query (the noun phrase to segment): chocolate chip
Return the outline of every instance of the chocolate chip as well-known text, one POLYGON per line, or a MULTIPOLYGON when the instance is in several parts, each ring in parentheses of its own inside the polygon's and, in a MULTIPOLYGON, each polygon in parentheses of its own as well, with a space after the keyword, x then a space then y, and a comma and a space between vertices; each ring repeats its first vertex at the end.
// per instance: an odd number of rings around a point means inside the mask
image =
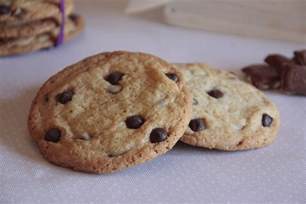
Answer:
POLYGON ((294 51, 294 56, 292 60, 283 55, 275 54, 268 55, 265 59, 265 62, 269 65, 262 65, 264 64, 256 65, 252 65, 242 69, 242 71, 246 74, 248 79, 252 82, 253 85, 262 90, 277 89, 281 90, 287 93, 293 94, 306 95, 306 50, 294 51))
POLYGON ((294 53, 294 57, 293 59, 296 64, 301 65, 306 65, 306 50, 301 50, 299 51, 295 51, 294 53))
POLYGON ((154 128, 150 134, 150 142, 153 143, 158 143, 163 141, 166 140, 168 135, 167 134, 166 130, 162 128, 155 128, 155 130, 154 128))
POLYGON ((11 7, 6 5, 0 5, 0 15, 7 15, 11 13, 11 7))
POLYGON ((243 145, 244 141, 245 140, 242 140, 236 145, 239 146, 243 145))
POLYGON ((257 64, 259 65, 251 65, 244 68, 242 70, 250 79, 251 83, 256 87, 263 90, 269 89, 273 89, 278 88, 280 81, 280 75, 276 69, 274 67, 267 65, 261 64, 257 64))
POLYGON ((64 91, 64 92, 57 95, 56 98, 59 103, 64 104, 65 104, 71 101, 73 97, 74 93, 75 95, 74 90, 70 89, 71 90, 64 91))
POLYGON ((272 117, 265 113, 264 115, 263 113, 262 119, 262 123, 263 127, 270 127, 273 121, 273 118, 272 117))
POLYGON ((176 82, 178 81, 178 78, 176 74, 172 73, 166 73, 166 76, 170 79, 176 82))
POLYGON ((290 93, 302 95, 306 95, 306 66, 292 65, 287 65, 286 70, 287 71, 283 73, 281 77, 281 90, 290 93))
POLYGON ((282 73, 283 70, 285 65, 289 64, 293 64, 293 61, 285 56, 277 54, 270 54, 272 55, 268 55, 265 59, 265 62, 269 65, 276 69, 277 72, 282 73))
POLYGON ((113 72, 106 76, 105 79, 107 81, 111 84, 114 85, 118 85, 120 80, 121 80, 124 75, 123 73, 116 71, 114 72, 113 72))
POLYGON ((195 119, 192 119, 189 124, 190 129, 194 131, 194 132, 198 132, 203 130, 206 129, 206 125, 204 120, 199 118, 195 119))
POLYGON ((47 141, 56 143, 59 142, 59 141, 61 137, 61 131, 57 128, 51 128, 53 129, 49 129, 46 133, 44 139, 47 141))
POLYGON ((136 116, 131 116, 127 118, 125 122, 127 127, 130 129, 137 129, 141 127, 145 121, 143 117, 139 115, 134 115, 136 116))
POLYGON ((208 94, 208 95, 212 97, 217 99, 223 97, 224 96, 223 92, 217 89, 214 89, 206 93, 208 94))

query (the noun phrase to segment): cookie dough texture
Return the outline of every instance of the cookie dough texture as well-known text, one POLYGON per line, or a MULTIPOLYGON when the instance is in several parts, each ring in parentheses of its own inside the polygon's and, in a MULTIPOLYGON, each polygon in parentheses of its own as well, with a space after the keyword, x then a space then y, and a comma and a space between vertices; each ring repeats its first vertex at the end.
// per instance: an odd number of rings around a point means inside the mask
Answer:
MULTIPOLYGON (((47 33, 43 33, 38 35, 26 37, 16 38, 0 40, 0 56, 7 56, 28 53, 33 52, 42 49, 50 48, 55 46, 55 43, 60 30, 57 26, 56 28, 47 33)), ((68 41, 72 39, 82 32, 84 28, 84 21, 82 17, 77 15, 72 15, 67 18, 65 25, 65 41, 68 41)), ((41 27, 37 29, 48 29, 47 27, 43 28, 41 27)), ((51 26, 52 22, 49 26, 53 27, 51 26)))
POLYGON ((216 149, 229 151, 253 149, 262 147, 272 143, 275 139, 280 125, 280 115, 275 105, 261 92, 252 86, 240 80, 235 76, 229 72, 213 69, 204 64, 178 64, 186 81, 188 87, 193 95, 193 108, 192 119, 197 119, 202 121, 205 127, 198 131, 193 131, 190 127, 199 127, 196 123, 190 124, 181 140, 185 143, 196 146, 212 149, 216 149))
POLYGON ((33 102, 29 116, 28 123, 29 130, 44 157, 51 162, 61 166, 81 171, 99 173, 108 173, 138 164, 154 158, 170 150, 183 134, 188 124, 191 114, 191 97, 184 84, 180 72, 172 65, 158 58, 148 54, 119 51, 115 52, 98 54, 66 68, 52 77, 42 86, 33 102), (139 115, 144 118, 144 123, 138 128, 128 128, 126 122, 128 117, 139 115), (51 129, 57 129, 62 133, 58 142, 46 141, 46 132, 51 129), (149 139, 156 128, 162 128, 167 134, 166 140, 156 142, 159 138, 149 139), (167 77, 168 73, 177 75, 178 80, 174 81, 167 77), (108 77, 114 73, 121 73, 121 77, 108 77), (65 91, 70 94, 61 97, 65 91), (72 98, 68 97, 73 94, 72 98))

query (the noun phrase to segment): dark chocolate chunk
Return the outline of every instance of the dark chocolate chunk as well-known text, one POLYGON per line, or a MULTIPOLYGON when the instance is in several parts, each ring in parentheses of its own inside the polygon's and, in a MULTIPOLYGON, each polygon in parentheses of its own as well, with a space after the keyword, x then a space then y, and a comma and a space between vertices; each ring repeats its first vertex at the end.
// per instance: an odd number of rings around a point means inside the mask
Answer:
POLYGON ((143 117, 139 115, 134 115, 136 116, 131 116, 127 118, 125 122, 127 127, 130 129, 137 129, 141 127, 145 121, 143 117))
POLYGON ((71 101, 73 97, 74 93, 75 95, 74 90, 70 89, 71 90, 64 91, 64 92, 57 95, 56 98, 59 103, 64 104, 65 104, 71 101))
POLYGON ((280 76, 278 72, 272 67, 268 65, 260 64, 256 65, 251 65, 242 69, 242 70, 250 79, 253 85, 258 88, 263 90, 272 89, 278 88, 280 81, 280 76))
POLYGON ((105 79, 107 81, 111 84, 114 85, 118 85, 120 80, 122 80, 122 78, 124 75, 124 74, 118 71, 114 71, 116 72, 113 72, 106 76, 105 79))
POLYGON ((9 15, 11 12, 11 7, 6 5, 0 5, 0 15, 9 15))
POLYGON ((290 59, 285 56, 277 54, 273 54, 269 55, 265 58, 265 62, 272 67, 276 69, 276 71, 280 74, 282 73, 285 65, 289 64, 293 64, 294 62, 290 59))
POLYGON ((154 128, 150 134, 150 142, 153 143, 158 143, 163 141, 166 140, 168 135, 167 134, 166 130, 162 128, 155 128, 155 130, 154 128))
POLYGON ((178 78, 176 74, 172 73, 167 73, 166 76, 170 79, 176 82, 178 81, 178 78))
POLYGON ((262 115, 262 123, 263 127, 270 127, 273 121, 273 118, 267 114, 266 113, 262 115))
POLYGON ((301 65, 306 65, 306 50, 301 50, 299 51, 295 51, 294 53, 294 57, 293 59, 296 64, 301 65))
POLYGON ((290 93, 302 95, 306 95, 306 66, 292 65, 287 65, 286 70, 287 71, 283 73, 281 77, 281 90, 290 93))
POLYGON ((214 89, 206 93, 208 94, 208 95, 214 98, 218 99, 224 96, 223 92, 217 89, 214 89))
POLYGON ((248 77, 254 86, 260 89, 266 90, 271 89, 279 89, 287 93, 295 94, 306 95, 306 50, 294 51, 294 56, 292 60, 282 55, 277 54, 273 54, 269 55, 265 58, 265 62, 269 65, 252 65, 242 69, 242 70, 248 77))
POLYGON ((204 119, 198 118, 196 119, 192 119, 189 124, 189 126, 194 132, 198 132, 203 130, 206 129, 206 125, 204 119))
POLYGON ((47 141, 56 143, 60 141, 61 135, 61 131, 57 128, 52 128, 48 130, 45 135, 44 139, 47 141))

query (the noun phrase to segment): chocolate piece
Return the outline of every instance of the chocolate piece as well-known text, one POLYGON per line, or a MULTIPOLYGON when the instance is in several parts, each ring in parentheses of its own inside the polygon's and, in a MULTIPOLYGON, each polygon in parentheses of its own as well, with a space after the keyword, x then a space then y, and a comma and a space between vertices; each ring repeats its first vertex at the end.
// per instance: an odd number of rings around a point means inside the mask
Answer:
POLYGON ((74 93, 75 94, 73 90, 71 88, 70 90, 64 91, 64 92, 57 95, 56 98, 59 103, 64 104, 65 104, 71 101, 73 97, 74 93))
POLYGON ((150 135, 150 142, 153 143, 158 143, 163 141, 167 139, 167 133, 165 129, 161 128, 156 128, 154 129, 153 129, 150 135))
POLYGON ((293 64, 294 62, 290 59, 285 56, 277 54, 271 54, 266 57, 264 61, 269 65, 277 70, 280 75, 283 71, 285 65, 289 64, 293 64))
POLYGON ((6 5, 0 5, 0 15, 9 15, 11 12, 11 7, 6 5))
POLYGON ((224 96, 223 92, 217 89, 213 89, 215 90, 212 90, 206 93, 208 94, 208 95, 212 97, 217 99, 223 97, 224 96))
POLYGON ((192 119, 189 124, 189 126, 194 132, 198 132, 203 130, 206 129, 206 125, 204 120, 200 118, 196 118, 198 119, 192 119))
POLYGON ((52 128, 48 130, 45 135, 44 139, 47 141, 56 143, 60 141, 61 135, 61 131, 57 128, 52 128))
POLYGON ((273 121, 273 118, 272 117, 265 113, 264 115, 263 113, 262 119, 262 123, 263 127, 270 127, 273 121))
POLYGON ((139 115, 134 115, 136 116, 131 116, 127 118, 125 122, 127 127, 130 129, 136 129, 140 128, 145 121, 143 117, 139 115))
POLYGON ((250 77, 251 83, 256 87, 263 90, 272 89, 278 88, 280 79, 280 76, 278 72, 272 67, 268 65, 260 64, 256 65, 251 65, 242 69, 243 72, 249 77, 250 77))
POLYGON ((306 65, 306 50, 301 50, 299 51, 295 51, 294 53, 294 57, 293 59, 296 64, 301 65, 306 65))
POLYGON ((306 95, 306 66, 292 65, 287 65, 286 70, 287 71, 283 73, 281 77, 281 90, 283 90, 283 91, 295 94, 306 95))
POLYGON ((105 79, 107 81, 111 84, 114 85, 118 85, 120 80, 121 80, 124 75, 123 73, 116 71, 114 72, 113 72, 106 76, 105 79))
POLYGON ((170 79, 176 82, 178 81, 178 78, 176 74, 172 73, 167 73, 166 76, 170 79))

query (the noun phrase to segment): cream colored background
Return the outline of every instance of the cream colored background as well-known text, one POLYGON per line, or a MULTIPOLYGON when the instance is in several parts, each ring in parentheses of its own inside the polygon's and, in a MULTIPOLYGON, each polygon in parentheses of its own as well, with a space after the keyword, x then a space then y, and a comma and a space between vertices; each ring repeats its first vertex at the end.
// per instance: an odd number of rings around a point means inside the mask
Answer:
POLYGON ((279 137, 272 146, 254 151, 231 153, 209 151, 180 144, 167 154, 143 165, 110 175, 92 175, 75 172, 51 165, 42 158, 29 136, 26 127, 26 120, 30 103, 40 85, 51 75, 68 65, 97 52, 122 49, 149 52, 160 56, 172 62, 186 62, 203 61, 227 69, 234 69, 262 60, 266 54, 275 52, 291 55, 292 50, 306 48, 305 44, 292 44, 284 42, 246 39, 169 26, 161 23, 158 11, 140 16, 125 16, 122 11, 126 4, 121 1, 92 1, 78 0, 78 10, 87 18, 87 31, 79 38, 68 44, 56 49, 23 56, 0 59, 0 203, 157 203, 305 203, 306 156, 306 97, 288 96, 268 93, 269 97, 278 105, 283 119, 279 137))

